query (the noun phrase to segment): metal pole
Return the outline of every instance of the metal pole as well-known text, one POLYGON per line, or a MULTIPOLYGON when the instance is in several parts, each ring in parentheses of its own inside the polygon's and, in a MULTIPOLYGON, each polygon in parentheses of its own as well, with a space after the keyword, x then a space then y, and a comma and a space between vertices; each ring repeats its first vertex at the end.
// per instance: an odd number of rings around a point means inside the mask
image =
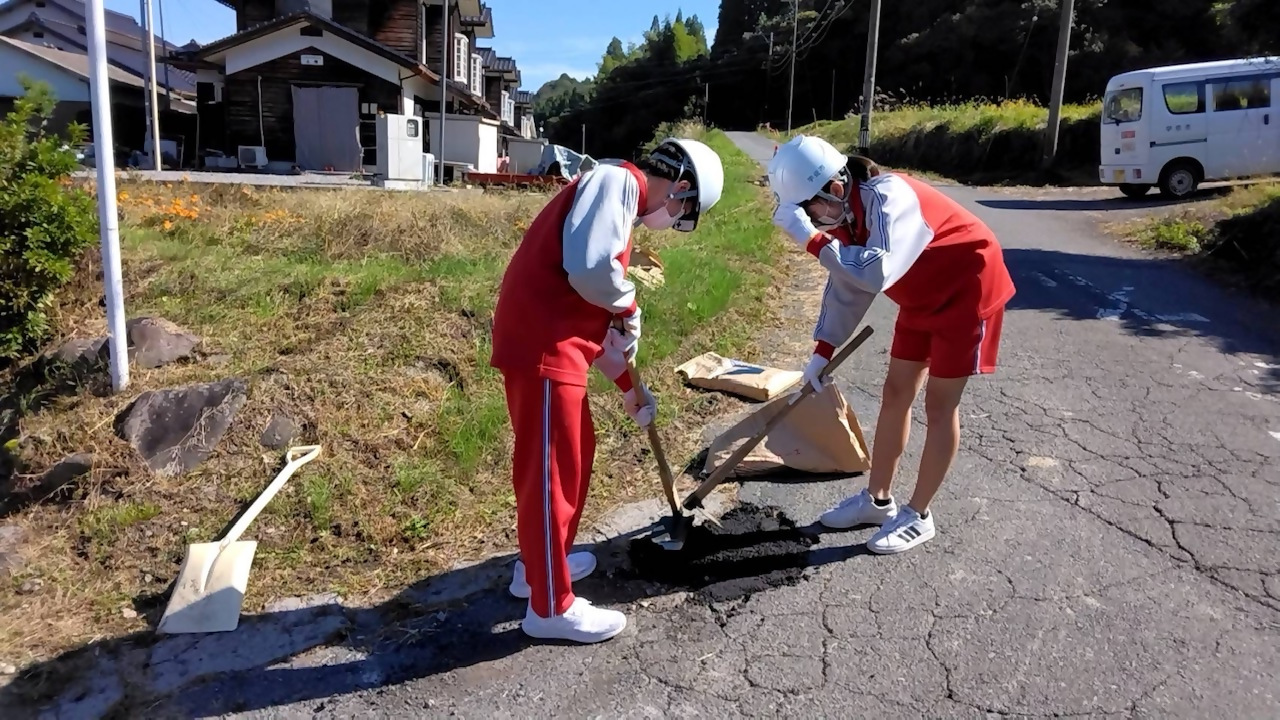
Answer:
POLYGON ((106 55, 103 0, 89 0, 86 4, 86 23, 89 41, 89 65, 96 164, 102 264, 107 315, 110 369, 113 391, 120 392, 128 385, 129 379, 116 194, 113 139, 108 69, 106 55))
POLYGON ((1070 37, 1073 21, 1074 0, 1060 0, 1061 15, 1057 50, 1048 120, 1042 158, 1042 169, 1049 169, 1056 155, 1060 127, 1061 111, 1065 89, 1065 80, 1069 51, 1070 37))
POLYGON ((442 5, 442 60, 440 80, 440 113, 439 134, 437 146, 439 153, 439 171, 437 183, 443 185, 445 181, 445 136, 447 93, 449 73, 449 58, 453 51, 453 40, 450 33, 449 15, 451 4, 450 0, 443 0, 442 5))
POLYGON ((709 80, 704 86, 704 97, 703 120, 703 125, 706 126, 708 119, 709 97, 709 80))
POLYGON ((797 53, 798 7, 798 0, 794 0, 793 5, 793 27, 792 58, 790 74, 790 81, 787 120, 787 131, 789 135, 792 130, 792 115, 794 96, 794 89, 795 69, 797 53))
POLYGON ((870 140, 871 118, 873 110, 874 101, 876 65, 880 24, 881 0, 871 0, 866 58, 864 73, 863 98, 861 112, 859 138, 859 153, 863 155, 869 155, 870 149, 870 140))
POLYGON ((584 156, 586 155, 586 125, 584 121, 581 130, 582 137, 581 144, 582 149, 581 151, 584 156))
POLYGON ((168 48, 165 32, 165 24, 163 12, 163 0, 156 0, 159 8, 160 34, 161 47, 164 49, 164 56, 166 60, 166 66, 164 69, 164 79, 166 86, 166 109, 172 109, 172 103, 171 86, 169 74, 169 65, 168 61, 170 54, 168 48))
POLYGON ((151 151, 153 170, 158 171, 162 169, 161 159, 159 118, 158 107, 158 95, 156 81, 156 68, 151 0, 143 0, 145 23, 148 64, 147 65, 147 82, 149 86, 152 151, 151 151))

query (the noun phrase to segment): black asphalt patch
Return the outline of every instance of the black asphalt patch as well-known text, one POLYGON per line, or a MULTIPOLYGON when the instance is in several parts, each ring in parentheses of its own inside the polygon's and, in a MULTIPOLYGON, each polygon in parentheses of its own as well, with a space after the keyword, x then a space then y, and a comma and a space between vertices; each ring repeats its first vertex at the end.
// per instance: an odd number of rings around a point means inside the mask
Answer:
POLYGON ((796 524, 776 508, 743 504, 732 509, 720 518, 720 526, 709 523, 692 528, 682 549, 677 551, 664 549, 645 538, 632 540, 628 551, 633 573, 646 580, 696 591, 703 600, 718 602, 742 598, 770 588, 799 583, 810 561, 809 549, 818 542, 817 536, 797 528, 796 524))

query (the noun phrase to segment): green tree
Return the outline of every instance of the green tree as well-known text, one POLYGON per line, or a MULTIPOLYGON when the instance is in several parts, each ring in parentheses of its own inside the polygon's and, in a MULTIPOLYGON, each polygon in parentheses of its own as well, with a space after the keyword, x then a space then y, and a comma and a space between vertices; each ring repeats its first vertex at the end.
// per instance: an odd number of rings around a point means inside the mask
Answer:
POLYGON ((0 124, 0 359, 14 359, 48 336, 47 312, 57 290, 72 278, 78 259, 96 240, 98 227, 95 204, 89 194, 65 181, 78 165, 72 147, 84 139, 84 126, 72 125, 65 139, 45 131, 57 101, 49 85, 19 75, 23 96, 15 100, 11 111, 0 124))
POLYGON ((597 82, 605 78, 618 66, 627 62, 629 59, 627 51, 623 47, 622 43, 615 35, 609 44, 598 66, 597 82))

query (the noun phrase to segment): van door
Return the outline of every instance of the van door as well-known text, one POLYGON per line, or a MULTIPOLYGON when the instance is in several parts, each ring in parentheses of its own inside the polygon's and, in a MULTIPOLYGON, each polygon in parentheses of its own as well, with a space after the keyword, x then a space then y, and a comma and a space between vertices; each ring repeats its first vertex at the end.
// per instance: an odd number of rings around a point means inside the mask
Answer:
POLYGON ((1144 87, 1117 87, 1108 91, 1103 104, 1101 135, 1101 163, 1105 166, 1114 166, 1115 177, 1108 179, 1114 182, 1126 182, 1126 167, 1141 167, 1146 160, 1147 150, 1144 116, 1144 87))
POLYGON ((1246 76, 1213 80, 1209 84, 1213 107, 1209 117, 1209 151, 1213 165, 1221 169, 1208 172, 1211 178, 1247 177, 1267 172, 1277 153, 1274 130, 1277 120, 1272 106, 1272 78, 1265 76, 1246 76))

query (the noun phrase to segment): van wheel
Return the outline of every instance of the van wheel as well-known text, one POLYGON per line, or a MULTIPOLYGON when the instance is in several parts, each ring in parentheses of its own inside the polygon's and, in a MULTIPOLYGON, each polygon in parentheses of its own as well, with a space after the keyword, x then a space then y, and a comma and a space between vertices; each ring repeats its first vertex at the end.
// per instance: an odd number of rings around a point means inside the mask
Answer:
POLYGON ((1195 192, 1200 181, 1198 169, 1191 163, 1183 161, 1169 164, 1162 171, 1159 183, 1161 194, 1168 198, 1181 199, 1188 197, 1195 192))
POLYGON ((1128 184, 1119 184, 1119 189, 1124 196, 1131 198, 1140 198, 1148 194, 1152 186, 1148 185, 1128 184))

